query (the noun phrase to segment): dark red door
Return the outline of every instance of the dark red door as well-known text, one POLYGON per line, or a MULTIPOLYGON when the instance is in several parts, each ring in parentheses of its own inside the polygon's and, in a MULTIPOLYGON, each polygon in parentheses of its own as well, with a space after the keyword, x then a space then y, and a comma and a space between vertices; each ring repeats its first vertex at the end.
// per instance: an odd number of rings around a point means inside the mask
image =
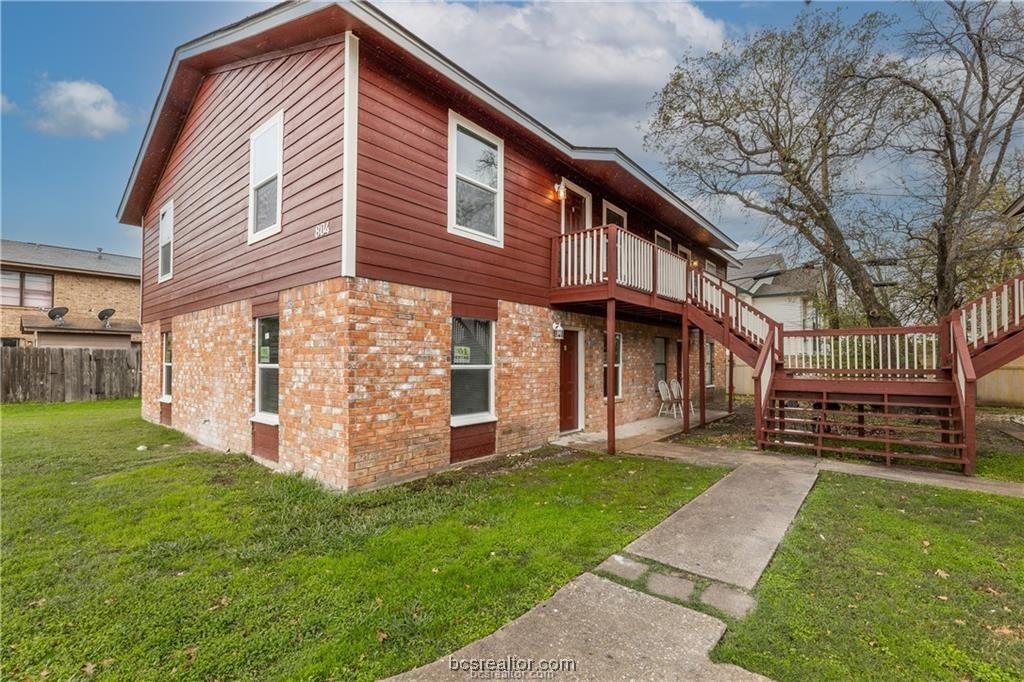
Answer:
POLYGON ((585 197, 575 192, 570 189, 566 188, 565 199, 565 232, 569 233, 581 231, 587 229, 586 202, 585 197))
POLYGON ((578 371, 578 331, 565 330, 564 338, 561 342, 560 363, 560 431, 573 431, 579 427, 578 404, 579 400, 578 371))

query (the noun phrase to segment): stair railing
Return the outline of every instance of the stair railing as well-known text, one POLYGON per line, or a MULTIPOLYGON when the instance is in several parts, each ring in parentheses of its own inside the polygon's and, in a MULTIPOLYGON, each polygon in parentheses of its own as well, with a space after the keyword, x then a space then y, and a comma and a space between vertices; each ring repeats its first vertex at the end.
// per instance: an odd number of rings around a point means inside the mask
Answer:
POLYGON ((772 385, 774 376, 776 352, 776 345, 775 341, 777 330, 773 324, 768 330, 753 371, 755 401, 754 399, 755 433, 758 448, 764 449, 764 443, 766 439, 764 415, 768 407, 768 400, 772 393, 772 385))
POLYGON ((690 272, 690 301, 719 320, 728 320, 731 331, 746 340, 759 350, 764 346, 769 332, 776 323, 770 317, 747 302, 739 298, 734 288, 726 284, 720 278, 693 268, 690 272))
POLYGON ((960 308, 960 320, 968 345, 977 348, 1021 327, 1024 322, 1024 272, 994 287, 960 308))
POLYGON ((954 315, 950 321, 950 336, 952 347, 952 377, 961 417, 960 425, 963 444, 964 474, 973 475, 975 467, 976 455, 975 428, 976 376, 967 339, 960 318, 954 315))

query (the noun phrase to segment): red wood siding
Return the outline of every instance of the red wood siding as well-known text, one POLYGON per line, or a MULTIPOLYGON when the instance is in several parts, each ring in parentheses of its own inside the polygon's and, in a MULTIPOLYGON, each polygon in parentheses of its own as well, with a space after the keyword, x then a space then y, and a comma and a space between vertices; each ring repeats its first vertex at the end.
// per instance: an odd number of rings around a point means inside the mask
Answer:
POLYGON ((450 291, 459 314, 494 319, 497 299, 543 306, 549 304, 550 268, 550 240, 561 231, 561 206, 552 187, 564 175, 592 194, 593 225, 601 225, 603 197, 628 213, 628 229, 653 240, 655 227, 690 246, 696 254, 703 251, 682 233, 657 224, 645 212, 604 187, 544 156, 490 119, 471 110, 392 64, 389 57, 365 44, 360 65, 358 171, 357 275, 450 291), (504 248, 485 244, 447 232, 447 170, 449 107, 505 141, 504 210, 504 248))
POLYGON ((172 418, 172 404, 167 402, 160 402, 160 423, 165 426, 172 426, 173 423, 172 418))
POLYGON ((209 74, 201 85, 146 212, 143 242, 143 321, 150 321, 245 298, 266 301, 275 297, 278 290, 340 275, 344 45, 332 44, 209 74), (279 110, 284 110, 284 134, 281 232, 255 244, 247 245, 249 150, 249 134, 279 110), (173 279, 157 284, 159 236, 157 212, 171 198, 174 202, 173 279), (313 225, 329 220, 330 235, 314 240, 313 225))
POLYGON ((274 462, 278 461, 279 457, 278 453, 279 441, 278 426, 264 424, 257 422, 252 422, 252 450, 254 455, 274 462))
POLYGON ((451 462, 454 463, 489 455, 495 453, 496 441, 496 423, 483 424, 453 428, 451 432, 451 462))

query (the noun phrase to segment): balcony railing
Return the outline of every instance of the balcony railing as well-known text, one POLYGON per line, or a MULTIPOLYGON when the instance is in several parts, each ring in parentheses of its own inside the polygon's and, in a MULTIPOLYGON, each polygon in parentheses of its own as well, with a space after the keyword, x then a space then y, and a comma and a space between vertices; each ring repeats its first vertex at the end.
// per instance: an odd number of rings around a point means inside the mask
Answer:
POLYGON ((611 225, 561 235, 555 241, 555 285, 559 288, 572 288, 608 284, 610 264, 614 265, 616 285, 676 302, 683 302, 687 295, 688 267, 687 261, 647 240, 611 225), (615 248, 609 254, 608 243, 614 239, 615 248))

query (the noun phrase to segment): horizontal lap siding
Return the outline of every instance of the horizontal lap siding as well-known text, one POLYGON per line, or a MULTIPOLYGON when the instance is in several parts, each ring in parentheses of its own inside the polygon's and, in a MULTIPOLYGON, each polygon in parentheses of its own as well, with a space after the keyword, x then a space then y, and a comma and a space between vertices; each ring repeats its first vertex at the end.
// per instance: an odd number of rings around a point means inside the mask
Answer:
POLYGON ((335 44, 212 74, 205 79, 179 135, 146 213, 143 240, 143 320, 156 320, 241 299, 271 299, 280 290, 340 275, 343 115, 343 45, 335 44), (249 135, 279 110, 284 110, 284 133, 281 232, 255 244, 247 245, 249 154, 249 135), (173 279, 157 284, 159 240, 158 211, 171 198, 174 202, 173 279), (330 234, 314 240, 313 226, 329 220, 330 234))
POLYGON ((483 424, 453 428, 451 432, 451 462, 455 463, 495 453, 496 437, 496 424, 492 422, 483 424))
POLYGON ((482 120, 466 115, 505 140, 504 213, 504 248, 497 248, 447 232, 447 191, 448 103, 441 97, 403 78, 367 49, 361 59, 359 138, 359 200, 357 234, 357 272, 361 276, 450 291, 462 313, 494 318, 497 299, 545 305, 549 302, 550 241, 560 230, 560 204, 554 199, 552 188, 556 173, 522 152, 514 141, 482 120))

